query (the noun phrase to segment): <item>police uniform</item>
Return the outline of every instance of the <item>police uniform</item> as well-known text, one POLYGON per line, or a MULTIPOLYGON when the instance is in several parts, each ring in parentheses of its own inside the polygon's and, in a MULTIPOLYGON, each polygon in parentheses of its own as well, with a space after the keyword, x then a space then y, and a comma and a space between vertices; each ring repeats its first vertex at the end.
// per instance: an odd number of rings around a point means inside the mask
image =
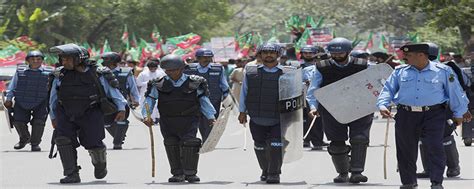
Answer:
MULTIPOLYGON (((77 153, 76 148, 81 145, 88 150, 95 168, 94 174, 97 179, 103 178, 107 175, 106 162, 106 148, 102 141, 105 137, 104 128, 104 114, 100 107, 101 99, 106 98, 111 99, 119 111, 125 111, 126 102, 119 90, 109 84, 110 80, 105 79, 104 75, 114 75, 107 69, 98 70, 95 66, 86 66, 84 72, 59 68, 55 72, 55 78, 52 85, 50 100, 50 118, 57 122, 55 130, 56 134, 55 141, 57 145, 66 177, 60 180, 61 183, 73 183, 80 182, 79 172, 80 166, 77 165, 77 153), (106 96, 101 98, 100 86, 103 90, 106 96), (99 81, 101 86, 97 85, 99 81)), ((67 44, 65 45, 57 46, 50 49, 51 52, 57 53, 61 56, 70 56, 74 57, 74 65, 85 64, 89 56, 86 50, 74 44, 67 44)))
MULTIPOLYGON (((377 101, 377 105, 380 110, 385 110, 392 101, 397 105, 397 113, 395 117, 395 132, 398 164, 401 181, 403 185, 401 188, 412 188, 417 186, 416 168, 417 148, 418 141, 421 140, 426 146, 429 157, 428 165, 430 172, 430 179, 432 183, 432 188, 442 188, 443 174, 446 163, 446 158, 443 147, 443 137, 446 124, 448 107, 453 113, 453 117, 458 118, 462 118, 467 109, 468 100, 465 94, 462 90, 452 69, 446 65, 430 62, 421 71, 410 65, 403 65, 396 68, 385 84, 383 89, 377 101), (449 105, 445 104, 449 101, 449 105)), ((412 44, 403 46, 401 50, 405 52, 422 52, 428 54, 429 45, 425 44, 412 44)))
MULTIPOLYGON (((215 117, 219 117, 219 113, 221 105, 222 100, 229 94, 229 87, 224 70, 221 64, 215 63, 210 63, 205 67, 198 63, 192 63, 187 66, 184 73, 191 75, 198 75, 204 77, 208 82, 209 89, 210 95, 209 97, 211 102, 214 107, 216 112, 215 117)), ((199 123, 199 130, 203 140, 205 142, 212 128, 210 127, 206 118, 201 116, 199 123)))
MULTIPOLYGON (((118 81, 118 88, 125 99, 129 99, 131 96, 135 102, 138 102, 140 98, 136 82, 132 72, 133 68, 123 67, 117 67, 111 70, 115 77, 118 81)), ((107 130, 114 138, 113 142, 114 146, 114 149, 122 149, 122 145, 126 135, 129 125, 128 117, 129 117, 130 110, 129 106, 125 106, 126 114, 125 120, 116 122, 115 120, 116 114, 108 115, 104 117, 105 122, 105 126, 107 130)))
MULTIPOLYGON (((168 180, 170 182, 182 182, 186 180, 191 183, 200 181, 199 177, 196 177, 199 157, 199 150, 201 146, 201 139, 197 138, 196 136, 199 125, 199 118, 202 116, 209 120, 215 119, 216 112, 209 99, 209 95, 206 80, 200 76, 183 74, 177 81, 172 80, 169 76, 154 79, 149 82, 145 101, 150 107, 154 107, 156 100, 158 100, 158 108, 160 115, 160 130, 164 140, 163 141, 173 177, 168 180)), ((162 65, 163 69, 169 69, 167 67, 177 61, 184 66, 184 63, 179 56, 173 55, 167 55, 162 60, 162 65)), ((144 106, 142 111, 143 115, 148 115, 144 106)))
POLYGON ((52 67, 42 66, 37 69, 32 69, 27 65, 18 65, 16 73, 12 79, 6 92, 6 101, 12 101, 12 98, 15 97, 15 105, 13 108, 13 124, 19 135, 20 141, 13 147, 16 149, 22 149, 27 143, 31 143, 32 151, 41 151, 40 144, 48 114, 48 96, 50 83, 51 79, 52 67), (31 136, 26 125, 30 123, 32 127, 31 136))

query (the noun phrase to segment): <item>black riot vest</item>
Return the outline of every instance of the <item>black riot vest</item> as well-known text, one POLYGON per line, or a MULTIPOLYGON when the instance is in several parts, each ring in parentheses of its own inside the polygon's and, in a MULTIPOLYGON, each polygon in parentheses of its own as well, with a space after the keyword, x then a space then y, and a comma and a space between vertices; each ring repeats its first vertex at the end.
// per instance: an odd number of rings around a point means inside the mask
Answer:
POLYGON ((16 103, 25 109, 30 110, 44 102, 48 97, 50 78, 53 68, 51 67, 43 67, 43 71, 41 70, 34 70, 28 69, 28 65, 19 65, 17 69, 17 75, 18 79, 16 88, 14 90, 14 94, 16 103))
POLYGON ((222 69, 223 71, 222 65, 215 63, 210 63, 210 69, 205 73, 201 73, 198 71, 198 67, 199 63, 193 63, 188 65, 184 72, 185 74, 192 75, 196 75, 204 77, 207 80, 209 89, 210 95, 209 97, 212 104, 216 110, 216 112, 219 112, 223 94, 223 92, 220 87, 220 81, 222 77, 222 69))
POLYGON ((367 68, 367 61, 363 60, 364 59, 353 58, 346 66, 342 67, 337 66, 330 62, 332 60, 325 60, 321 61, 316 64, 318 71, 321 73, 322 77, 322 83, 320 87, 323 87, 330 84, 342 79, 346 77, 361 71, 367 68))
POLYGON ((60 81, 62 82, 58 88, 58 101, 59 105, 63 106, 65 111, 66 115, 72 117, 80 117, 90 108, 96 105, 99 99, 99 88, 97 88, 102 86, 96 86, 93 77, 96 77, 95 68, 91 67, 88 71, 84 72, 80 72, 72 70, 61 70, 60 81))
POLYGON ((279 77, 283 74, 282 70, 273 73, 267 72, 261 67, 254 70, 248 69, 246 74, 248 89, 247 97, 245 102, 249 116, 254 117, 268 118, 279 119, 279 115, 280 113, 278 108, 279 100, 279 77))
POLYGON ((199 98, 197 95, 197 88, 190 87, 190 77, 179 87, 174 87, 171 81, 163 78, 157 82, 162 82, 160 86, 157 87, 159 95, 158 106, 159 111, 161 117, 180 117, 195 116, 200 115, 200 107, 199 98))
POLYGON ((120 70, 116 71, 115 69, 113 72, 115 76, 119 83, 119 89, 126 100, 127 98, 130 93, 130 89, 128 88, 127 87, 128 77, 132 75, 132 68, 122 67, 124 68, 120 68, 120 70))

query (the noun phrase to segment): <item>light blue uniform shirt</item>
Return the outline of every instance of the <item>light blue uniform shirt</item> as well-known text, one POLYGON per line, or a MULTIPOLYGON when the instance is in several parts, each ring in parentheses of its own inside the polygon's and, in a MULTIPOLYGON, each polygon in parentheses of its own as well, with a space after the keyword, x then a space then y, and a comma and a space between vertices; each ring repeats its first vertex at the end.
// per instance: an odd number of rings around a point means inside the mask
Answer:
MULTIPOLYGON (((6 91, 6 99, 7 101, 11 101, 14 96, 14 92, 17 86, 18 78, 17 72, 15 72, 15 74, 12 78, 6 91)), ((31 69, 31 70, 35 70, 44 71, 44 67, 42 66, 37 69, 31 69)), ((30 70, 30 68, 29 67, 24 71, 29 70, 30 70)))
MULTIPOLYGON (((129 89, 131 95, 134 100, 134 101, 138 102, 140 98, 140 97, 136 82, 134 77, 133 74, 132 74, 127 77, 127 79, 126 88, 129 89)), ((116 68, 111 71, 115 72, 120 72, 120 67, 116 67, 116 68)))
MULTIPOLYGON (((316 66, 311 66, 314 68, 312 68, 312 72, 308 72, 308 74, 307 74, 311 81, 310 85, 308 89, 306 98, 308 102, 309 106, 311 110, 316 110, 319 104, 315 96, 314 97, 314 93, 318 88, 319 90, 321 83, 322 85, 322 74, 317 70, 316 66)), ((331 58, 330 63, 342 68, 343 67, 345 67, 349 65, 349 63, 342 65, 335 62, 331 58)), ((350 56, 348 62, 350 62, 353 60, 352 59, 350 56)), ((310 69, 311 69, 311 68, 307 68, 310 69)))
POLYGON ((433 62, 430 62, 425 68, 420 71, 413 66, 409 65, 398 66, 387 80, 382 91, 377 100, 376 106, 381 110, 384 110, 393 101, 396 105, 401 104, 411 106, 429 106, 448 102, 451 110, 453 111, 455 118, 462 118, 462 116, 468 109, 468 100, 460 85, 454 72, 449 66, 433 62))
MULTIPOLYGON (((247 96, 248 90, 247 79, 246 74, 244 74, 240 96, 239 105, 239 112, 241 112, 246 113, 247 111, 246 104, 245 104, 247 96)), ((271 119, 271 118, 251 117, 252 121, 260 125, 267 125, 272 126, 279 123, 279 120, 271 119)), ((278 65, 272 68, 269 68, 263 65, 264 64, 260 64, 256 66, 259 68, 263 67, 264 71, 273 73, 278 71, 279 70, 283 70, 282 65, 278 65)))
MULTIPOLYGON (((127 101, 126 100, 121 93, 118 88, 114 88, 110 86, 108 82, 101 76, 99 80, 104 89, 105 93, 106 96, 113 101, 119 111, 125 111, 125 106, 127 105, 127 101)), ((61 85, 61 81, 57 78, 55 78, 52 85, 50 97, 50 117, 51 119, 55 119, 55 112, 57 104, 58 99, 57 94, 57 88, 61 85)), ((85 71, 89 71, 90 67, 86 67, 85 71)))
MULTIPOLYGON (((223 98, 227 97, 227 96, 229 93, 229 86, 227 81, 227 77, 224 71, 224 69, 223 67, 221 74, 221 78, 219 82, 220 83, 219 86, 223 93, 223 98)), ((197 68, 198 72, 201 73, 207 73, 211 67, 211 64, 209 64, 205 67, 201 66, 202 65, 198 63, 197 68)))
MULTIPOLYGON (((200 109, 203 115, 208 119, 215 119, 214 115, 216 114, 216 110, 215 109, 211 103, 209 98, 207 96, 203 96, 199 98, 200 105, 200 109)), ((149 104, 149 107, 154 107, 157 99, 159 99, 159 95, 158 91, 156 87, 153 87, 150 92, 149 96, 146 97, 145 102, 145 103, 149 104)), ((170 80, 174 87, 180 87, 187 80, 189 76, 185 74, 181 74, 183 75, 176 81, 172 80, 169 76, 165 75, 163 79, 170 80)), ((142 110, 142 114, 144 118, 147 115, 145 106, 143 106, 142 110)), ((201 89, 197 89, 197 96, 199 96, 205 92, 201 89)), ((152 113, 154 108, 150 108, 150 113, 152 113)))

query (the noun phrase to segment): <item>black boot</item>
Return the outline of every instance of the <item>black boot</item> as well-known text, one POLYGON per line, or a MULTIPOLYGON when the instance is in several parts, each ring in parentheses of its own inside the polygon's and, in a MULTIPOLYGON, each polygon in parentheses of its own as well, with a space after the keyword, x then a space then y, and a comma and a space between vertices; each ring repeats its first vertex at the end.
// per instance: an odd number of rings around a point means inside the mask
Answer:
POLYGON ((266 183, 272 184, 276 184, 280 183, 281 166, 282 166, 283 160, 282 148, 283 144, 281 143, 281 139, 272 139, 268 141, 267 142, 267 147, 268 171, 268 175, 266 181, 266 183))
POLYGON ((183 145, 181 149, 182 162, 183 170, 184 168, 185 180, 186 180, 190 183, 200 182, 200 178, 196 175, 197 173, 198 164, 199 160, 199 150, 201 146, 201 140, 198 138, 193 138, 187 140, 183 142, 183 145))
POLYGON ((81 181, 79 174, 80 166, 77 165, 77 153, 76 148, 74 148, 69 138, 62 136, 58 136, 55 140, 63 167, 64 172, 63 173, 66 177, 62 179, 60 179, 60 183, 80 183, 81 181))
POLYGON ((115 130, 114 138, 113 143, 114 144, 113 149, 118 150, 122 149, 122 145, 125 138, 126 133, 128 129, 128 124, 117 124, 115 130))
POLYGON ((30 141, 30 134, 28 130, 27 124, 25 123, 18 122, 14 122, 14 126, 19 136, 19 141, 18 143, 14 145, 14 149, 21 149, 25 147, 30 141))
POLYGON ((170 142, 170 140, 165 139, 165 148, 168 159, 170 166, 172 177, 168 179, 168 182, 184 182, 185 178, 181 162, 181 149, 179 145, 178 141, 174 142, 170 142))
POLYGON ((446 164, 448 168, 446 173, 447 177, 455 177, 460 175, 459 156, 459 155, 453 135, 451 135, 447 137, 446 136, 443 143, 445 151, 446 157, 446 164))
POLYGON ((254 150, 260 167, 262 171, 262 173, 260 177, 260 181, 266 181, 267 179, 268 163, 266 151, 266 144, 258 144, 256 143, 254 147, 254 150))
POLYGON ((39 120, 33 120, 32 123, 32 129, 30 143, 31 141, 31 151, 41 151, 41 149, 39 145, 41 143, 41 139, 43 135, 45 124, 43 121, 39 120))
POLYGON ((92 149, 88 150, 91 157, 92 164, 93 164, 95 168, 94 171, 94 175, 96 179, 100 179, 104 178, 107 174, 106 161, 106 148, 104 147, 105 148, 100 148, 92 149))
POLYGON ((444 189, 444 188, 441 183, 432 183, 431 188, 432 189, 444 189))
POLYGON ((362 136, 353 136, 350 141, 352 149, 351 151, 350 170, 352 174, 349 180, 352 183, 356 183, 365 182, 369 181, 367 177, 361 174, 364 170, 368 143, 368 139, 362 136))
POLYGON ((420 150, 420 154, 423 168, 424 170, 421 172, 416 174, 417 176, 417 178, 428 178, 430 177, 429 173, 428 160, 427 158, 429 157, 428 153, 426 149, 426 145, 421 142, 420 140, 420 144, 419 146, 420 150))
POLYGON ((332 160, 337 172, 339 175, 333 179, 334 183, 342 183, 349 182, 349 178, 348 174, 350 165, 349 162, 350 160, 348 154, 350 150, 350 147, 346 145, 342 146, 338 146, 331 144, 330 144, 328 148, 328 152, 330 153, 332 160))

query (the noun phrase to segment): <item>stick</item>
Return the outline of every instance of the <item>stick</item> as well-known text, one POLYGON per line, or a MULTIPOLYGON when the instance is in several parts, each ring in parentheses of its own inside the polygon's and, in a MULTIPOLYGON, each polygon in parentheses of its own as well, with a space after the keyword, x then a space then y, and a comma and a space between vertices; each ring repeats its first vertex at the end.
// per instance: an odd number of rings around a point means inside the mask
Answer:
POLYGON ((309 134, 314 124, 317 117, 318 116, 314 116, 313 120, 311 122, 310 126, 304 136, 303 139, 307 139, 306 138, 309 134))
MULTIPOLYGON (((151 145, 151 149, 152 165, 152 177, 155 177, 155 160, 154 143, 154 139, 153 130, 153 126, 149 126, 150 141, 151 145)), ((145 105, 147 115, 147 119, 151 119, 151 115, 150 108, 147 102, 145 105)))
POLYGON ((245 123, 243 124, 244 128, 244 141, 243 150, 246 151, 247 149, 247 127, 245 123))
POLYGON ((387 179, 387 168, 386 163, 387 151, 388 135, 389 131, 390 117, 387 117, 387 121, 385 133, 384 151, 384 165, 383 163, 384 169, 384 179, 387 179))

